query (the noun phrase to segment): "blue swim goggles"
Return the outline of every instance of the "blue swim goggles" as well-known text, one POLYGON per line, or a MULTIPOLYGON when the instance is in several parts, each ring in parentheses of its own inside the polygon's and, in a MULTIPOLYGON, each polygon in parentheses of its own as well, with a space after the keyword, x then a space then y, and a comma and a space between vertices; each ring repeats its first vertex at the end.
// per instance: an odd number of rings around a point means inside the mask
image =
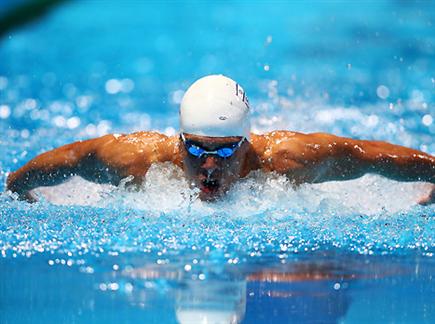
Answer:
POLYGON ((217 155, 222 158, 228 158, 232 156, 235 152, 242 144, 246 139, 244 136, 240 141, 236 143, 226 144, 220 147, 213 151, 208 151, 201 147, 195 144, 191 141, 186 139, 183 133, 181 132, 180 137, 184 144, 187 151, 192 155, 199 158, 204 154, 209 155, 217 155))

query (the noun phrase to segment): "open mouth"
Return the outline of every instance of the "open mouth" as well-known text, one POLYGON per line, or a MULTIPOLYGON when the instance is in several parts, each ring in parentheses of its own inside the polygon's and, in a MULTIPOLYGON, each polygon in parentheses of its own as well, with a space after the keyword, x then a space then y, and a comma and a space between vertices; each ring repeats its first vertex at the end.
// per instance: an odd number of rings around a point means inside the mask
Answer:
POLYGON ((201 184, 200 188, 203 192, 208 193, 213 193, 217 192, 219 188, 219 184, 218 180, 206 179, 202 181, 201 180, 201 184))

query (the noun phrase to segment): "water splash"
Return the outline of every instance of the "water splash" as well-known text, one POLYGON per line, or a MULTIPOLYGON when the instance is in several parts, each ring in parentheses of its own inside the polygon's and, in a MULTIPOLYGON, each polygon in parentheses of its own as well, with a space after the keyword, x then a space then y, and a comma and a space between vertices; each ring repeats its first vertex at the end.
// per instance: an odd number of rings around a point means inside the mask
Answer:
POLYGON ((429 189, 429 185, 422 183, 406 183, 394 181, 375 175, 367 175, 359 179, 346 181, 334 181, 317 184, 304 184, 297 187, 284 176, 273 173, 253 172, 246 178, 235 183, 226 196, 213 203, 203 202, 198 199, 198 189, 190 189, 180 168, 168 163, 151 165, 143 184, 139 189, 129 189, 128 183, 132 178, 125 178, 118 187, 96 184, 84 180, 79 177, 74 177, 69 181, 61 185, 36 189, 35 193, 39 198, 55 204, 64 205, 86 205, 106 208, 129 207, 155 214, 173 212, 184 214, 188 217, 192 214, 212 215, 218 211, 230 215, 236 210, 237 217, 248 218, 254 215, 272 211, 277 215, 281 211, 285 214, 294 214, 332 210, 336 210, 343 214, 359 213, 365 215, 389 215, 396 212, 409 210, 429 189))
POLYGON ((1 203, 4 208, 0 212, 0 249, 3 256, 25 255, 30 256, 34 253, 52 251, 77 255, 109 253, 163 253, 168 260, 187 253, 204 253, 205 257, 227 260, 237 258, 238 262, 245 262, 250 258, 270 256, 285 259, 290 254, 337 248, 364 254, 395 253, 402 251, 415 250, 430 256, 435 251, 435 242, 431 233, 435 231, 434 207, 420 207, 415 205, 415 200, 423 191, 422 184, 394 182, 374 175, 369 175, 357 180, 310 185, 294 188, 291 183, 281 176, 256 172, 236 184, 225 197, 215 203, 203 202, 197 199, 197 190, 189 188, 179 169, 169 164, 153 165, 148 174, 147 179, 139 191, 133 191, 122 185, 118 188, 93 184, 76 179, 55 188, 40 189, 39 194, 45 196, 44 201, 32 205, 17 201, 7 201, 11 198, 3 194, 1 203), (79 203, 86 206, 72 206, 79 203))

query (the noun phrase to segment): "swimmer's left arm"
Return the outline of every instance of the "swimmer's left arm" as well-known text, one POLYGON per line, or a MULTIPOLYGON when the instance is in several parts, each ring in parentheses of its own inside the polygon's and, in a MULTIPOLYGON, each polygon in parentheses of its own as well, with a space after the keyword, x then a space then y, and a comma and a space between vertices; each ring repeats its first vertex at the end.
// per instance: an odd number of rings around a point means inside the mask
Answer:
POLYGON ((285 132, 276 132, 269 140, 271 144, 272 160, 272 169, 284 173, 298 182, 321 182, 335 180, 345 180, 357 178, 367 173, 375 173, 399 181, 421 181, 435 184, 435 157, 420 151, 385 142, 350 139, 322 133, 304 134, 285 132))

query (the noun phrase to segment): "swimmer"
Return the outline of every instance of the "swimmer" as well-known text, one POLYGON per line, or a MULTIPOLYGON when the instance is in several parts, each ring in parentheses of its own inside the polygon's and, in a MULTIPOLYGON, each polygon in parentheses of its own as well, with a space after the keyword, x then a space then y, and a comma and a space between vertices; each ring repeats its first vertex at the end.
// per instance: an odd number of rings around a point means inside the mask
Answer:
POLYGON ((131 185, 140 185, 152 163, 171 162, 184 170, 185 175, 191 186, 200 189, 199 198, 203 200, 213 200, 227 192, 234 182, 255 170, 282 174, 295 184, 354 179, 368 173, 374 173, 399 181, 423 181, 431 184, 431 190, 427 196, 420 198, 421 205, 435 202, 435 157, 413 149, 378 141, 370 141, 345 138, 323 133, 306 134, 282 130, 274 131, 261 135, 250 133, 250 106, 246 93, 238 83, 222 75, 209 75, 194 82, 186 92, 180 106, 180 134, 169 137, 156 132, 140 132, 124 135, 113 134, 66 145, 39 155, 8 176, 7 189, 18 194, 18 198, 34 201, 30 191, 36 187, 56 185, 75 175, 94 182, 118 185, 122 179, 131 176, 131 185))

